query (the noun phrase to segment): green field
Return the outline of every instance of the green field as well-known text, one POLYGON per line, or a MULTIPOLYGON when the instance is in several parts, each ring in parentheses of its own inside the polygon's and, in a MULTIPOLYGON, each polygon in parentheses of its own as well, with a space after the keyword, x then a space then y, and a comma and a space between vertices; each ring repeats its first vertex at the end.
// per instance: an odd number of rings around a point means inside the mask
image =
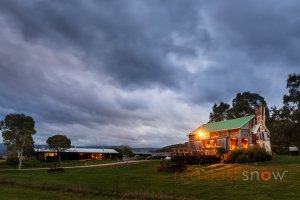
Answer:
MULTIPOLYGON (((117 162, 114 160, 66 160, 60 163, 58 162, 52 163, 54 162, 44 162, 34 159, 32 160, 27 160, 23 161, 22 167, 23 169, 32 168, 50 168, 55 166, 58 167, 62 167, 81 166, 92 165, 99 164, 117 162)), ((0 170, 2 169, 6 169, 17 168, 16 166, 14 167, 8 166, 5 162, 4 160, 0 160, 0 170)))
MULTIPOLYGON (((46 170, 19 171, 15 170, 4 170, 0 171, 0 195, 6 199, 70 199, 74 200, 79 199, 209 199, 271 199, 300 199, 300 158, 289 156, 276 156, 272 161, 251 165, 217 165, 209 167, 189 167, 187 172, 183 174, 161 173, 156 173, 156 168, 159 164, 159 161, 150 161, 134 164, 102 167, 66 169, 64 173, 48 175, 46 170), (257 174, 253 172, 253 180, 243 180, 245 171, 247 171, 250 179, 250 172, 253 171, 263 172, 267 171, 277 173, 277 171, 282 175, 283 171, 288 171, 281 180, 275 180, 273 176, 267 181, 255 179, 257 174)), ((265 173, 264 179, 268 179, 268 174, 265 173)))

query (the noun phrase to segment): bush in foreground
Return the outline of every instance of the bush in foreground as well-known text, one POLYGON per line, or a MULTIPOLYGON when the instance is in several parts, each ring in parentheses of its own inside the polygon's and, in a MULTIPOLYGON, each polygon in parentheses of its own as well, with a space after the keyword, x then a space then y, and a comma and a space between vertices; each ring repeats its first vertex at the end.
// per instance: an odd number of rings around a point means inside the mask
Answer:
POLYGON ((258 162, 267 161, 272 159, 272 155, 267 152, 266 151, 265 149, 259 146, 253 146, 248 149, 238 150, 240 149, 233 150, 228 153, 224 155, 222 162, 225 163, 249 163, 258 162))
POLYGON ((254 161, 248 156, 250 155, 242 154, 244 155, 240 155, 236 158, 236 162, 239 163, 251 163, 254 161))
POLYGON ((255 162, 267 161, 272 159, 272 155, 267 152, 266 151, 265 149, 259 146, 254 146, 249 149, 249 157, 255 162))

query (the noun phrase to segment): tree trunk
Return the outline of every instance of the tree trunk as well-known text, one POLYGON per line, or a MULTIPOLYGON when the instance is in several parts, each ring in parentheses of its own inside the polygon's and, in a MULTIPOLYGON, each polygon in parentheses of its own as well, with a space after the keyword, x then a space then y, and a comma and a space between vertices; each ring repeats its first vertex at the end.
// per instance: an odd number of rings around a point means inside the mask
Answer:
POLYGON ((61 163, 60 150, 58 153, 59 161, 60 165, 61 163))
POLYGON ((21 169, 22 167, 23 150, 24 148, 25 142, 23 142, 20 150, 17 150, 18 158, 19 162, 18 165, 18 169, 21 169))
POLYGON ((22 159, 23 155, 22 157, 23 151, 23 149, 19 150, 21 151, 17 150, 18 160, 19 161, 18 164, 18 169, 21 169, 22 167, 22 159))
POLYGON ((60 165, 61 163, 60 150, 58 146, 56 146, 57 151, 59 160, 60 165))

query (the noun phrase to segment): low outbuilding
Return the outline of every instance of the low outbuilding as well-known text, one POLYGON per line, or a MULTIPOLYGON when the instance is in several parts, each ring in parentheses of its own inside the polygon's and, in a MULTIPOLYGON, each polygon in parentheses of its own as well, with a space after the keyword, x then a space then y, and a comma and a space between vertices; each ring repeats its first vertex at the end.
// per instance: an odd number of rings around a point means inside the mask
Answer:
MULTIPOLYGON (((99 149, 93 148, 71 148, 59 153, 61 154, 60 156, 62 160, 109 160, 116 159, 118 154, 117 150, 112 149, 108 149, 100 148, 99 149)), ((58 154, 57 150, 51 149, 40 148, 36 148, 35 151, 36 156, 38 159, 48 161, 53 160, 57 160, 58 158, 58 154)))

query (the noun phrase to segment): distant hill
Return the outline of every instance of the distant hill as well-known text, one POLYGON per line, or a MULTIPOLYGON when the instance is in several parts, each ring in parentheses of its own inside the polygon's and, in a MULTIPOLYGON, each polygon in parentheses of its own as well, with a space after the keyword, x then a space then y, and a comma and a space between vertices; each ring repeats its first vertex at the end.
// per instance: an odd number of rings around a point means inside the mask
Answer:
MULTIPOLYGON (((79 148, 87 148, 96 149, 107 148, 111 148, 111 146, 77 146, 71 145, 72 148, 76 148, 74 147, 79 148)), ((50 147, 46 144, 35 144, 35 148, 46 148, 46 149, 50 147)))
MULTIPOLYGON (((120 148, 123 146, 75 146, 78 148, 88 148, 97 149, 106 148, 111 149, 116 148, 120 148)), ((134 151, 140 152, 143 151, 154 151, 160 148, 145 147, 139 148, 135 148, 131 147, 131 150, 134 151)))
MULTIPOLYGON (((132 151, 137 152, 153 152, 158 150, 160 148, 146 147, 144 148, 132 148, 131 147, 132 151)), ((105 148, 110 148, 119 147, 117 146, 76 146, 78 148, 90 148, 94 149, 105 148)), ((5 147, 4 143, 0 143, 0 155, 3 155, 4 154, 6 150, 6 145, 5 147)), ((49 148, 47 144, 37 144, 36 143, 35 148, 49 148)), ((75 147, 75 146, 71 146, 74 147, 75 147)))
POLYGON ((168 152, 175 148, 188 148, 188 142, 185 143, 175 144, 163 147, 162 148, 155 151, 156 152, 168 152))
MULTIPOLYGON (((111 149, 118 147, 122 147, 120 146, 75 146, 78 148, 86 148, 97 149, 106 148, 104 149, 113 148, 111 149)), ((139 152, 143 152, 147 151, 147 152, 151 151, 155 151, 159 149, 160 148, 146 147, 144 148, 131 148, 133 152, 134 151, 139 152)), ((38 144, 40 145, 35 145, 35 148, 49 148, 47 144, 38 144)), ((76 147, 74 146, 72 145, 72 147, 76 147)))
MULTIPOLYGON (((131 148, 132 152, 137 153, 154 152, 160 148, 148 147, 142 147, 138 148, 134 147, 130 147, 130 150, 131 148)), ((111 146, 106 148, 113 148, 111 149, 118 148, 122 148, 122 146, 111 146)))
POLYGON ((132 151, 137 152, 153 152, 158 150, 160 148, 145 147, 147 148, 132 148, 131 147, 132 151))
POLYGON ((4 143, 0 143, 0 155, 4 154, 6 150, 6 145, 5 147, 4 143))
MULTIPOLYGON (((130 148, 135 152, 168 152, 174 148, 186 148, 188 147, 188 143, 187 142, 182 144, 176 144, 167 146, 160 148, 148 147, 134 148, 130 148)), ((95 149, 104 148, 110 148, 119 147, 117 146, 76 146, 78 148, 91 148, 95 149)), ((4 154, 6 150, 6 146, 2 143, 0 143, 0 154, 4 154)), ((36 143, 35 148, 48 148, 48 145, 46 144, 37 144, 36 143)), ((71 146, 74 147, 76 147, 75 146, 71 146)))

